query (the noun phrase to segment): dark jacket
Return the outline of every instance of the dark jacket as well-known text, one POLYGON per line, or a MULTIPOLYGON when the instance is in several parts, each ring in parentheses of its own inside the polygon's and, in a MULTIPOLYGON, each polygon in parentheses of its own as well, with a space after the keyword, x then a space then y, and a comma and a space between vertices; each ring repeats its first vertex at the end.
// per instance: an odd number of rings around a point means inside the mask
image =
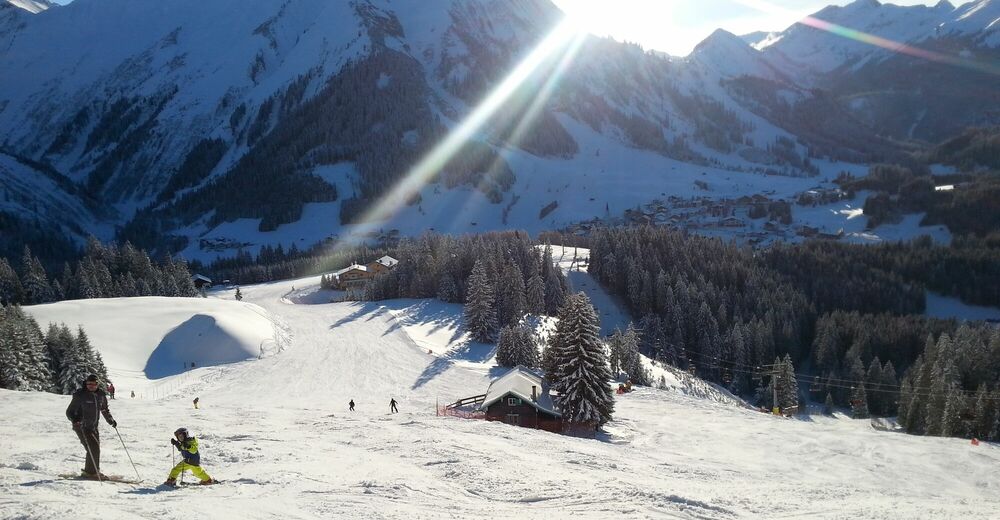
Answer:
POLYGON ((198 443, 195 437, 188 437, 176 447, 180 450, 182 456, 185 462, 191 465, 198 466, 200 465, 200 455, 198 451, 198 443))
POLYGON ((81 422, 83 428, 89 430, 97 430, 100 415, 103 415, 106 421, 111 424, 114 420, 109 410, 107 398, 105 392, 100 389, 90 392, 85 388, 81 388, 73 394, 71 402, 66 411, 67 418, 72 422, 81 422))

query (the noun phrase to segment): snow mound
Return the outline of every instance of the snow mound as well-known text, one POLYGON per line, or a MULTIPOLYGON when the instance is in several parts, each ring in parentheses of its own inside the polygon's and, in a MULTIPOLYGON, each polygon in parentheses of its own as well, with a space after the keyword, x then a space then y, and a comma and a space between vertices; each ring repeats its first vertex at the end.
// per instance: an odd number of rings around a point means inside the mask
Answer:
POLYGON ((283 332, 268 312, 254 304, 215 299, 189 298, 139 297, 64 301, 56 303, 25 307, 25 311, 32 315, 45 331, 49 323, 64 323, 72 328, 82 325, 94 346, 101 354, 109 370, 109 377, 121 388, 181 373, 193 363, 198 367, 226 364, 257 357, 263 350, 270 352, 283 342, 283 332))

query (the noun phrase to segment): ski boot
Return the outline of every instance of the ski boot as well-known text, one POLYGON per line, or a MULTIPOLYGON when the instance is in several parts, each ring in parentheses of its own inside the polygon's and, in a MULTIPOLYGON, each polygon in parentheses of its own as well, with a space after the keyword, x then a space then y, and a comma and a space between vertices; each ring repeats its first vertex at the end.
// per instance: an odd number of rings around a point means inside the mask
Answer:
POLYGON ((212 478, 210 478, 206 480, 201 480, 198 485, 208 485, 217 484, 220 482, 212 478))
POLYGON ((169 478, 162 484, 173 487, 177 487, 176 479, 174 478, 169 478))

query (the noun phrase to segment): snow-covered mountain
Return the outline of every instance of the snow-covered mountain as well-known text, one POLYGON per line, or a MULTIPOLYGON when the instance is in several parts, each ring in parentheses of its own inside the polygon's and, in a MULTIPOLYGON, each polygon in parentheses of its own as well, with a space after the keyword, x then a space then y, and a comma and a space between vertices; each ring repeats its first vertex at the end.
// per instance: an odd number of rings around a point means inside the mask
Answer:
MULTIPOLYGON (((340 234, 476 108, 505 77, 559 26, 562 15, 548 0, 444 0, 429 2, 286 0, 175 0, 77 0, 67 6, 37 12, 0 3, 0 70, 9 71, 0 82, 0 150, 55 172, 105 208, 95 232, 104 237, 113 226, 123 226, 119 236, 146 245, 181 250, 191 258, 227 254, 265 242, 312 241, 340 234)), ((434 185, 404 194, 408 204, 378 227, 462 230, 517 226, 538 230, 620 211, 666 191, 633 182, 644 176, 690 187, 696 175, 711 185, 765 171, 792 176, 832 175, 851 166, 836 162, 890 160, 902 150, 897 139, 935 137, 940 114, 898 109, 899 89, 880 90, 881 84, 901 81, 898 69, 923 67, 871 46, 800 24, 750 43, 722 30, 709 37, 686 59, 675 59, 609 40, 588 38, 562 40, 504 100, 503 109, 484 119, 443 163, 429 168, 434 185), (538 216, 553 201, 560 207, 549 219, 538 216), (882 77, 875 63, 898 73, 882 77)), ((961 7, 905 8, 861 0, 845 7, 821 10, 815 18, 896 39, 939 45, 964 42, 963 52, 986 56, 995 51, 997 0, 982 0, 961 7)), ((951 127, 998 116, 971 112, 967 84, 989 99, 981 71, 962 68, 961 82, 914 79, 911 105, 925 99, 922 88, 952 88, 951 127)), ((13 216, 64 227, 63 215, 42 209, 13 216)))
POLYGON ((3 0, 0 4, 8 4, 24 10, 34 14, 44 11, 56 5, 48 0, 3 0))

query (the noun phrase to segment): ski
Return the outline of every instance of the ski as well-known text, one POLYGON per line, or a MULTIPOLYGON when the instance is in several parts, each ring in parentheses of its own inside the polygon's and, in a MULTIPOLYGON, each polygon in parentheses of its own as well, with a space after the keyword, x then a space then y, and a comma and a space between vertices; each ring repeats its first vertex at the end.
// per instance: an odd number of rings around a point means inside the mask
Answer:
POLYGON ((103 478, 99 479, 95 477, 89 477, 76 474, 60 474, 58 478, 65 480, 87 481, 102 482, 108 482, 137 485, 141 483, 141 481, 127 478, 122 476, 112 475, 108 475, 103 478))

